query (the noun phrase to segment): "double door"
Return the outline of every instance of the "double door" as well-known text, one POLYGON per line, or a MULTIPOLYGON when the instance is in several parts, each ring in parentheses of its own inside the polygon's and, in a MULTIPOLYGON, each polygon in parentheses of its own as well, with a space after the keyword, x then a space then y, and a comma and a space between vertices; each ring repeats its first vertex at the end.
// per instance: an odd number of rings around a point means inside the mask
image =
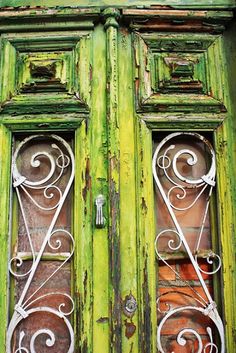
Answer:
POLYGON ((229 268, 234 268, 232 249, 228 245, 231 238, 230 225, 233 221, 233 213, 225 214, 226 205, 231 204, 234 187, 228 162, 233 160, 231 104, 225 63, 230 32, 223 32, 223 22, 231 18, 231 13, 153 10, 107 9, 72 10, 60 15, 53 20, 49 11, 23 24, 19 15, 13 30, 10 18, 1 36, 1 207, 2 211, 1 234, 1 281, 2 285, 1 316, 7 331, 1 330, 2 351, 18 353, 37 352, 115 352, 190 352, 193 346, 198 351, 233 349, 232 331, 235 319, 226 297, 233 297, 233 287, 229 268), (184 18, 187 24, 180 29, 177 22, 184 18), (218 172, 217 191, 215 185, 215 168, 218 172), (189 21, 194 23, 195 34, 188 25, 189 21), (224 193, 226 182, 230 192, 224 193), (42 15, 46 22, 42 27, 42 15))

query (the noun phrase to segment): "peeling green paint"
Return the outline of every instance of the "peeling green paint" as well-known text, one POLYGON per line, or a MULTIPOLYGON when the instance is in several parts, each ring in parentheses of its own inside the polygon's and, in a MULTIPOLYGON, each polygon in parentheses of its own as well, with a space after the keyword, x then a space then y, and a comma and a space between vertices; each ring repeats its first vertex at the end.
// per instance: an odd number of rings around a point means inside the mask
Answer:
POLYGON ((9 238, 9 223, 10 197, 10 190, 11 152, 11 134, 5 126, 1 124, 0 127, 0 190, 2 197, 0 198, 1 208, 0 239, 1 248, 2 250, 0 260, 0 269, 1 267, 0 276, 1 285, 0 308, 0 313, 2 320, 0 334, 0 349, 5 353, 5 336, 7 324, 8 312, 8 299, 9 301, 8 292, 8 274, 7 268, 8 260, 9 238))
MULTIPOLYGON (((1 281, 3 289, 0 302, 0 307, 4 330, 0 329, 0 350, 5 352, 5 335, 7 299, 7 263, 11 133, 43 131, 72 131, 75 135, 76 175, 74 193, 74 214, 73 218, 76 247, 73 274, 73 288, 76 305, 73 323, 77 337, 75 352, 93 353, 108 352, 117 353, 156 352, 156 266, 154 246, 155 230, 154 203, 151 167, 152 151, 152 131, 161 130, 201 130, 214 132, 218 164, 218 178, 219 228, 222 235, 223 273, 227 343, 229 352, 233 352, 235 345, 234 338, 236 325, 234 304, 235 284, 235 222, 236 187, 235 180, 235 93, 234 80, 230 87, 227 81, 235 77, 235 64, 234 27, 225 30, 225 25, 232 17, 232 11, 208 11, 211 7, 227 9, 236 5, 231 2, 221 4, 220 0, 212 4, 176 0, 168 5, 185 6, 183 10, 176 10, 147 1, 144 6, 140 1, 99 2, 83 1, 68 8, 8 8, 0 10, 0 76, 0 125, 0 178, 2 220, 0 227, 1 247, 4 251, 1 261, 1 281), (95 228, 95 198, 100 194, 105 196, 104 214, 106 221, 105 228, 95 228), (129 318, 124 311, 124 300, 132 293, 138 304, 136 312, 129 318), (205 6, 205 10, 187 11, 190 6, 200 8, 205 6), (225 205, 232 205, 225 213, 225 205), (105 8, 113 3, 114 7, 105 8)), ((48 1, 47 7, 56 3, 48 1)))
MULTIPOLYGON (((146 0, 145 4, 140 0, 97 0, 75 0, 66 2, 67 6, 76 7, 89 7, 87 6, 96 7, 107 7, 107 6, 111 7, 131 6, 135 6, 139 8, 148 8, 152 6, 166 6, 166 2, 162 0, 159 0, 158 3, 154 0, 146 0)), ((198 0, 200 1, 192 0, 172 0, 168 2, 168 6, 172 7, 199 8, 231 8, 235 6, 235 2, 232 0, 223 1, 221 0, 215 0, 213 5, 212 1, 206 1, 198 0)), ((38 6, 46 7, 55 6, 65 6, 65 1, 61 0, 16 0, 2 0, 2 6, 28 6, 29 4, 33 7, 38 6)))

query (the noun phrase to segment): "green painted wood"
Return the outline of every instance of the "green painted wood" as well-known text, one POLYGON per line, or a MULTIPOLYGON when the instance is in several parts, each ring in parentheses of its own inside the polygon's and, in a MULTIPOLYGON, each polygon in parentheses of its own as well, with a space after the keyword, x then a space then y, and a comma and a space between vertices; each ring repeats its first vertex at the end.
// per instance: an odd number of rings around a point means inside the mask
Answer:
MULTIPOLYGON (((59 19, 56 24, 51 22, 47 23, 46 22, 38 21, 38 23, 31 24, 23 22, 17 22, 13 21, 6 24, 2 24, 0 19, 0 33, 5 33, 14 32, 23 31, 21 32, 34 30, 34 31, 46 29, 44 28, 47 27, 47 30, 51 30, 60 28, 62 30, 64 29, 66 32, 69 28, 72 31, 76 30, 80 30, 84 28, 91 28, 91 30, 94 26, 93 22, 86 21, 80 22, 70 21, 68 24, 66 21, 62 22, 59 19)), ((0 15, 1 17, 1 13, 0 11, 0 15)))
MULTIPOLYGON (((84 36, 89 35, 90 30, 77 30, 71 31, 65 30, 60 31, 60 27, 57 27, 57 31, 50 31, 50 25, 49 29, 43 32, 44 36, 41 35, 40 31, 35 33, 34 32, 4 33, 2 34, 2 38, 7 41, 11 43, 12 47, 13 45, 17 51, 26 53, 31 52, 37 52, 40 56, 40 52, 45 51, 49 52, 49 51, 53 50, 57 51, 59 48, 60 50, 65 49, 69 50, 73 49, 80 39, 84 36)), ((43 27, 46 29, 46 25, 43 27)))
POLYGON ((108 186, 107 182, 108 178, 107 141, 106 95, 106 35, 103 26, 101 25, 95 29, 93 40, 93 49, 91 59, 92 65, 90 77, 92 77, 92 86, 91 88, 93 92, 91 104, 91 109, 90 120, 88 123, 90 134, 89 139, 91 147, 91 180, 92 198, 91 203, 92 211, 92 217, 91 222, 93 226, 93 346, 92 353, 109 352, 109 341, 110 333, 109 326, 112 316, 109 305, 109 279, 110 275, 109 264, 109 258, 108 229, 109 224, 108 217, 109 198, 108 193, 108 186), (105 197, 105 204, 103 210, 106 223, 104 228, 96 228, 95 223, 96 214, 95 203, 95 198, 101 194, 105 197))
POLYGON ((139 302, 140 310, 139 314, 140 326, 140 331, 139 338, 141 351, 149 353, 152 353, 156 351, 156 329, 157 323, 156 310, 156 275, 156 264, 154 242, 155 244, 155 230, 154 207, 154 194, 152 170, 151 166, 152 160, 152 130, 148 128, 144 122, 140 119, 137 131, 137 137, 136 148, 137 152, 136 157, 136 171, 137 175, 136 179, 137 195, 137 203, 138 244, 138 268, 139 290, 139 302))
POLYGON ((160 94, 156 95, 153 95, 149 98, 144 101, 141 106, 144 110, 152 112, 155 108, 158 112, 164 111, 163 112, 167 111, 174 112, 184 112, 188 113, 201 112, 205 113, 207 112, 211 113, 215 113, 225 112, 225 108, 222 103, 222 102, 211 97, 202 95, 192 94, 185 95, 181 97, 180 94, 171 95, 168 97, 164 94, 160 94))
POLYGON ((71 130, 71 131, 75 130, 88 115, 89 114, 81 114, 78 118, 78 114, 52 114, 32 115, 30 114, 20 115, 16 117, 2 114, 0 114, 0 122, 10 129, 12 131, 29 131, 27 130, 36 131, 40 130, 45 131, 49 131, 52 129, 59 131, 62 130, 71 130))
MULTIPOLYGON (((163 0, 154 1, 156 0, 146 0, 144 5, 144 2, 140 0, 91 0, 71 0, 66 2, 66 6, 74 6, 89 7, 87 6, 96 7, 108 7, 137 6, 142 8, 146 7, 155 6, 166 6, 166 2, 163 0)), ((178 7, 193 8, 231 8, 235 7, 235 0, 213 0, 198 0, 171 0, 168 2, 168 6, 178 7)), ((36 6, 43 6, 47 7, 54 6, 65 6, 65 0, 1 0, 1 6, 27 6, 29 5, 33 7, 36 6)))
MULTIPOLYGON (((132 88, 133 74, 132 70, 133 66, 131 61, 132 51, 131 38, 127 29, 122 29, 119 34, 118 40, 119 48, 118 58, 119 68, 118 74, 119 86, 118 93, 119 91, 119 107, 118 111, 119 117, 119 125, 120 133, 119 138, 120 160, 120 243, 121 265, 121 297, 124 303, 129 296, 133 296, 138 303, 137 254, 137 235, 136 214, 137 210, 135 185, 136 181, 135 134, 135 129, 136 117, 134 111, 134 97, 132 88)), ((140 308, 138 304, 138 309, 131 318, 123 309, 122 322, 122 353, 139 352, 139 335, 140 331, 139 320, 139 312, 140 308)))
POLYGON ((232 201, 232 183, 233 183, 230 165, 230 157, 231 152, 228 147, 227 141, 230 135, 228 122, 219 128, 215 137, 217 149, 217 165, 218 169, 217 174, 218 202, 219 230, 221 245, 221 255, 223 262, 223 282, 221 290, 221 299, 223 299, 223 304, 225 320, 226 345, 229 352, 234 351, 235 347, 235 329, 236 325, 235 314, 235 269, 235 237, 233 216, 232 212, 235 205, 232 201), (225 205, 232 205, 229 207, 225 208, 225 205))
POLYGON ((0 63, 1 71, 0 92, 0 104, 8 100, 14 94, 15 88, 15 70, 12 70, 13 67, 15 67, 15 48, 11 46, 11 44, 6 40, 1 38, 0 44, 1 46, 1 58, 0 56, 1 64, 0 63))
MULTIPOLYGON (((8 212, 11 212, 11 230, 10 234, 11 240, 9 243, 9 250, 12 255, 15 251, 18 234, 19 215, 18 202, 16 194, 13 188, 12 192, 12 196, 11 205, 9 205, 13 208, 8 212)), ((15 291, 11 289, 13 289, 15 284, 15 280, 14 280, 13 276, 10 276, 9 283, 10 286, 10 290, 8 290, 9 296, 9 301, 8 305, 9 309, 9 318, 12 314, 13 315, 15 304, 15 291)), ((12 143, 14 143, 14 136, 12 139, 12 143)))
POLYGON ((9 214, 10 206, 10 187, 11 179, 10 174, 11 166, 11 135, 8 129, 6 129, 1 123, 0 128, 0 190, 1 194, 0 203, 1 214, 0 231, 0 244, 1 248, 0 265, 0 281, 1 285, 0 306, 1 323, 0 338, 0 348, 2 352, 5 352, 5 345, 6 339, 5 337, 7 324, 8 314, 8 270, 8 260, 9 238, 9 231, 10 223, 9 225, 10 218, 9 214))
POLYGON ((65 94, 58 94, 49 96, 43 93, 36 96, 35 94, 29 94, 25 95, 21 94, 15 97, 6 103, 2 106, 2 110, 4 114, 15 115, 29 114, 52 113, 56 113, 60 114, 63 108, 64 113, 83 113, 88 111, 87 107, 85 103, 80 101, 76 96, 72 96, 65 94), (45 103, 42 105, 42 101, 45 103))
POLYGON ((94 37, 89 36, 82 38, 79 44, 78 61, 78 88, 82 98, 91 108, 90 116, 83 122, 76 140, 76 147, 78 150, 77 162, 82 158, 78 168, 82 168, 78 172, 77 186, 75 186, 75 192, 78 198, 78 202, 75 208, 75 212, 78 218, 78 222, 75 220, 77 231, 78 240, 76 273, 78 274, 77 281, 79 297, 79 308, 77 332, 78 337, 81 337, 77 349, 88 352, 98 352, 102 349, 108 350, 109 339, 108 286, 109 267, 108 266, 108 247, 107 228, 99 229, 95 228, 95 199, 97 195, 102 194, 107 197, 107 165, 106 161, 107 151, 104 147, 107 141, 106 130, 106 117, 105 113, 106 107, 105 84, 106 84, 105 47, 105 35, 102 26, 95 29, 94 37), (91 100, 91 90, 94 93, 91 100))
POLYGON ((74 186, 74 234, 76 247, 75 251, 74 268, 74 272, 75 276, 74 280, 76 305, 75 318, 75 334, 80 338, 76 340, 76 346, 75 350, 80 351, 92 352, 92 327, 93 323, 92 306, 92 295, 93 291, 92 284, 92 269, 93 265, 92 240, 92 219, 91 198, 90 175, 89 162, 90 164, 89 146, 87 132, 86 121, 84 121, 81 126, 76 132, 75 137, 75 162, 76 174, 74 186))
MULTIPOLYGON (((154 242, 155 234, 154 205, 151 167, 152 151, 152 130, 175 131, 214 131, 218 165, 219 232, 222 240, 223 264, 223 291, 228 351, 233 353, 235 346, 235 289, 235 220, 236 190, 235 175, 236 171, 235 116, 235 69, 236 51, 233 45, 235 26, 222 34, 158 33, 154 31, 145 33, 145 23, 142 23, 142 33, 134 37, 127 25, 119 24, 120 12, 114 9, 106 9, 101 20, 99 7, 107 6, 111 1, 90 2, 81 0, 76 8, 38 9, 5 9, 0 11, 1 55, 0 67, 1 71, 0 96, 2 104, 0 114, 0 149, 1 191, 4 222, 0 224, 1 247, 6 250, 1 260, 1 281, 4 295, 0 297, 2 317, 6 317, 7 270, 6 266, 8 219, 6 208, 10 176, 10 131, 75 131, 76 172, 74 202, 74 227, 76 243, 74 274, 74 292, 76 300, 76 308, 74 324, 77 336, 76 352, 135 353, 139 351, 152 353, 156 352, 156 271, 154 242), (206 76, 207 84, 203 87, 205 96, 196 94, 152 94, 155 84, 145 81, 153 67, 152 51, 159 50, 162 44, 165 52, 172 51, 169 45, 174 38, 178 48, 172 52, 181 52, 192 56, 204 53, 194 78, 206 76), (32 79, 28 65, 36 57, 47 61, 64 60, 63 69, 58 77, 62 82, 67 81, 65 93, 51 91, 46 93, 19 93, 23 84, 32 79), (105 215, 107 222, 105 228, 99 229, 95 228, 95 197, 100 193, 106 196, 105 215), (138 309, 132 318, 124 315, 124 300, 131 294, 138 300, 138 309), (203 45, 200 49, 193 43, 189 54, 185 43, 192 38, 203 45), (211 68, 211 74, 202 63, 204 56, 211 68), (18 57, 22 57, 15 70, 12 69, 18 57), (140 85, 140 91, 135 92, 134 81, 136 86, 140 85), (31 28, 26 21, 30 19, 33 23, 31 28), (20 73, 20 79, 17 83, 16 73, 20 73), (49 25, 50 15, 55 21, 49 25), (44 39, 40 31, 45 27, 44 39), (231 78, 232 86, 227 86, 231 78), (87 9, 81 7, 90 5, 87 9), (35 32, 27 33, 31 29, 35 32)), ((217 21, 217 30, 223 30, 222 23, 233 15, 229 12, 175 12, 171 9, 171 14, 162 12, 162 19, 184 18, 199 19, 205 18, 217 21)), ((128 21, 133 17, 137 19, 156 16, 164 8, 155 7, 147 13, 142 1, 113 1, 114 6, 127 6, 123 17, 128 21)), ((229 8, 234 6, 233 2, 199 2, 173 0, 175 6, 215 8, 229 8)), ((0 329, 0 347, 4 353, 5 333, 0 329)), ((168 77, 169 69, 163 67, 163 71, 168 77)), ((146 7, 157 2, 146 1, 146 7)), ((140 27, 130 26, 137 31, 140 27)), ((152 72, 149 77, 156 78, 152 72)))
POLYGON ((206 131, 215 129, 222 124, 226 117, 226 113, 224 114, 198 114, 194 115, 182 113, 176 113, 176 112, 172 114, 168 113, 158 114, 150 112, 152 113, 144 113, 139 115, 139 118, 143 120, 150 129, 154 130, 158 127, 161 130, 172 131, 172 130, 176 131, 188 129, 191 130, 206 131))
POLYGON ((120 164, 119 136, 120 131, 118 111, 118 24, 119 12, 113 9, 107 9, 103 14, 105 21, 104 29, 106 30, 106 43, 107 49, 106 53, 107 97, 106 101, 107 107, 107 134, 108 156, 108 185, 109 191, 108 196, 109 200, 108 209, 108 218, 109 260, 110 282, 109 289, 110 301, 109 305, 110 317, 110 353, 118 353, 122 351, 121 328, 121 315, 122 309, 120 287, 121 272, 120 245, 120 164))
MULTIPOLYGON (((229 94, 229 81, 234 82, 235 72, 234 66, 235 54, 235 47, 232 40, 233 28, 227 33, 215 38, 206 53, 208 65, 207 77, 210 93, 215 99, 216 105, 220 104, 225 112, 223 115, 219 114, 207 115, 212 110, 207 108, 202 117, 194 117, 189 114, 175 114, 167 105, 163 110, 171 110, 171 113, 167 114, 154 113, 157 104, 160 99, 160 95, 153 96, 145 100, 145 105, 151 98, 155 104, 149 106, 150 114, 144 113, 141 116, 149 128, 153 130, 159 129, 176 131, 183 130, 191 131, 196 130, 211 131, 215 131, 215 146, 217 153, 218 179, 218 198, 219 230, 221 241, 223 265, 223 285, 221 288, 222 293, 218 297, 224 298, 223 302, 226 327, 226 338, 227 348, 229 352, 234 351, 235 347, 235 302, 230 299, 235 297, 235 280, 232 284, 232 279, 235 278, 235 255, 234 250, 235 245, 234 218, 235 212, 234 208, 235 202, 235 195, 233 187, 235 183, 235 146, 234 142, 235 127, 233 123, 235 107, 232 103, 235 102, 235 88, 233 84, 231 86, 231 100, 229 94), (233 209, 226 210, 224 205, 232 205, 233 209), (223 116, 228 117, 223 122, 223 116), (209 75, 209 68, 213 71, 209 75)), ((143 64, 142 56, 146 56, 145 47, 141 46, 135 41, 137 75, 140 69, 148 71, 150 69, 147 61, 143 64)), ((176 98, 180 104, 182 98, 177 95, 168 98, 170 105, 174 103, 176 98)), ((187 105, 193 103, 193 112, 197 112, 200 103, 188 101, 187 105)), ((148 92, 145 86, 144 79, 141 83, 141 90, 148 92)), ((181 112, 186 111, 186 105, 181 107, 181 112)), ((174 106, 173 111, 178 111, 178 107, 174 106)), ((167 100, 163 94, 163 100, 167 100)), ((152 33, 147 35, 151 37, 152 33)), ((211 106, 214 105, 208 101, 211 106)))
POLYGON ((40 34, 35 35, 24 33, 5 35, 1 42, 2 54, 1 58, 2 76, 0 87, 1 106, 0 110, 10 115, 35 114, 50 113, 66 114, 69 116, 74 113, 81 113, 79 118, 83 118, 84 114, 89 111, 88 107, 91 88, 89 83, 90 73, 90 67, 87 58, 88 52, 88 44, 91 39, 90 32, 86 31, 68 32, 58 33, 47 32, 43 38, 40 34), (54 84, 42 77, 33 77, 32 69, 32 65, 37 65, 41 66, 46 65, 49 67, 55 65, 54 84), (14 66, 17 70, 11 70, 14 66))
POLYGON ((218 145, 217 155, 219 167, 219 175, 218 179, 220 190, 218 197, 220 205, 219 209, 221 237, 223 256, 223 283, 224 305, 226 328, 226 334, 228 350, 230 352, 235 350, 236 334, 236 279, 236 258, 235 253, 236 239, 235 235, 236 215, 236 185, 235 181, 236 165, 236 145, 235 141, 236 127, 235 121, 236 97, 235 81, 236 77, 236 69, 235 65, 236 55, 236 44, 234 39, 236 26, 234 21, 220 40, 221 50, 221 66, 224 73, 222 84, 224 88, 222 91, 223 97, 228 110, 227 119, 220 129, 217 138, 218 145), (222 205, 230 205, 230 207, 224 206, 222 205))
POLYGON ((226 111, 223 101, 222 89, 223 85, 223 78, 222 71, 218 69, 220 66, 221 59, 219 49, 220 35, 208 35, 200 33, 168 33, 157 31, 153 32, 135 33, 134 40, 136 71, 136 79, 138 91, 136 98, 137 111, 141 113, 145 111, 163 113, 168 112, 205 113, 220 113, 226 111), (191 65, 192 75, 186 78, 182 73, 179 78, 173 70, 174 62, 181 63, 181 67, 187 63, 191 65), (200 86, 195 92, 193 87, 196 83, 200 86))

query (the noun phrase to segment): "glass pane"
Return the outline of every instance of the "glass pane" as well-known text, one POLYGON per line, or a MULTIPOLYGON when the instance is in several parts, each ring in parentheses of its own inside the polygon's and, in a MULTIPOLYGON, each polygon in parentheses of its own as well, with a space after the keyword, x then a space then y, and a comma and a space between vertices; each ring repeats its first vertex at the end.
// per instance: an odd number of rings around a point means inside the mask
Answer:
POLYGON ((219 256, 214 253, 211 222, 209 212, 209 201, 215 185, 215 158, 214 151, 206 138, 198 134, 192 133, 175 133, 167 135, 155 133, 154 138, 154 147, 153 170, 155 182, 156 224, 156 238, 155 242, 158 265, 157 311, 159 326, 157 335, 158 347, 161 352, 179 352, 184 353, 196 351, 201 347, 207 352, 212 349, 216 350, 215 344, 224 344, 222 326, 213 297, 213 279, 212 275, 220 269, 221 263, 219 256), (211 317, 210 311, 215 314, 216 323, 211 317))
POLYGON ((70 321, 70 317, 73 310, 73 301, 71 295, 71 261, 74 249, 74 241, 71 233, 72 189, 74 174, 74 157, 71 147, 72 141, 70 137, 66 140, 58 135, 41 134, 27 137, 16 137, 13 155, 13 183, 15 195, 14 202, 17 206, 13 212, 12 253, 9 268, 13 280, 11 290, 14 294, 15 309, 12 316, 8 330, 8 352, 25 352, 57 353, 72 352, 74 343, 73 332, 70 321))

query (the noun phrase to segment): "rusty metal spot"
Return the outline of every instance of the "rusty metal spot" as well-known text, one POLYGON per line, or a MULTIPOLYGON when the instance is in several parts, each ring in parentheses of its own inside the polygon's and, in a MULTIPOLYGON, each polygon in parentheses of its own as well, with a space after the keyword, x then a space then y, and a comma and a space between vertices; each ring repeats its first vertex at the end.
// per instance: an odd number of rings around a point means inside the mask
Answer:
POLYGON ((127 322, 127 320, 123 321, 125 322, 126 329, 125 330, 125 336, 129 339, 133 336, 136 330, 136 327, 134 323, 132 322, 127 322))

